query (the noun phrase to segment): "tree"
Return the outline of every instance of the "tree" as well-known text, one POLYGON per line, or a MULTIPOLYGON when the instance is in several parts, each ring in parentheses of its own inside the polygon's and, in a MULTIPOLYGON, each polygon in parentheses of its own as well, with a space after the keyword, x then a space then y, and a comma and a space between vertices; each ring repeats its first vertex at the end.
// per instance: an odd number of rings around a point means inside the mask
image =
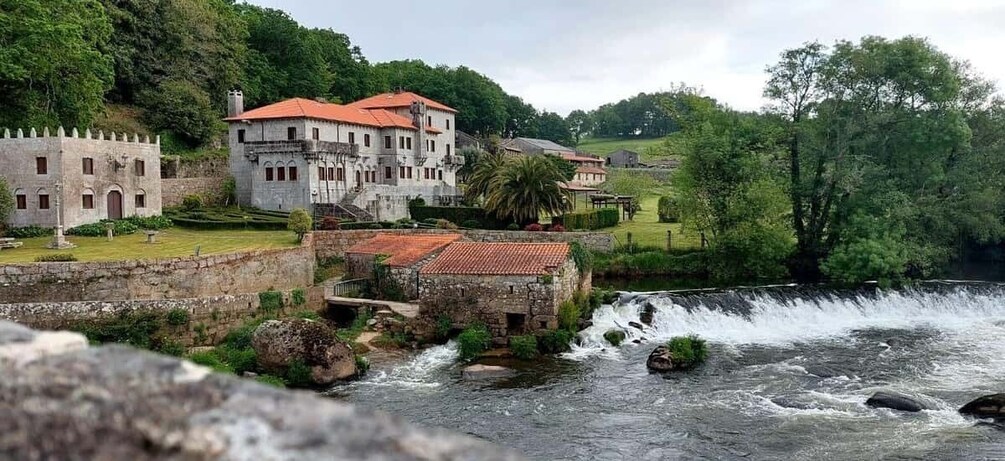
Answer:
POLYGON ((563 181, 562 173, 544 156, 522 156, 506 162, 497 175, 492 179, 488 193, 485 208, 502 219, 510 219, 522 225, 537 222, 542 212, 554 215, 561 214, 567 210, 571 200, 567 193, 559 187, 559 182, 563 181))
POLYGON ((577 172, 577 167, 573 162, 566 160, 559 156, 547 154, 543 157, 553 164, 559 171, 566 182, 575 179, 577 172))
POLYGON ((5 178, 0 177, 0 230, 2 230, 14 209, 15 205, 15 201, 8 184, 5 178))
POLYGON ((592 128, 592 120, 588 114, 582 110, 572 110, 566 118, 566 123, 574 139, 574 143, 578 145, 582 137, 590 133, 592 128))
POLYGON ((189 81, 181 80, 168 80, 163 82, 154 89, 145 93, 144 97, 156 110, 146 111, 146 118, 155 129, 168 130, 179 135, 191 147, 196 147, 209 141, 215 133, 222 130, 219 114, 212 106, 209 96, 205 92, 189 81))
POLYGON ((113 78, 112 59, 104 52, 113 29, 102 5, 94 0, 0 0, 0 126, 14 127, 71 126, 87 126, 103 106, 103 96, 111 86, 113 78))
POLYGON ((481 199, 488 196, 495 178, 501 171, 506 163, 506 159, 503 154, 495 153, 481 156, 479 161, 474 167, 470 175, 467 179, 467 186, 465 190, 465 200, 469 203, 476 203, 481 199))
POLYGON ((304 236, 312 229, 312 218, 304 208, 294 208, 291 212, 288 218, 288 229, 296 233, 298 237, 298 241, 303 241, 304 236))
POLYGON ((572 134, 567 123, 560 115, 550 112, 544 112, 537 118, 538 132, 538 137, 551 141, 564 146, 568 146, 573 144, 572 134))

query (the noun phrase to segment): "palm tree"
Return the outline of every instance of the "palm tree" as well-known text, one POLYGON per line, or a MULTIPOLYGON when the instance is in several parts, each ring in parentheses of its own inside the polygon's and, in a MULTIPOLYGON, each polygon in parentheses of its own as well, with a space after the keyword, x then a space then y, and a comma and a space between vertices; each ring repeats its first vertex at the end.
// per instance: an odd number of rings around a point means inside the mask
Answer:
POLYGON ((559 183, 565 181, 564 175, 553 163, 543 156, 526 156, 505 163, 491 181, 486 198, 485 208, 502 219, 511 219, 521 224, 525 224, 537 221, 542 211, 551 214, 559 214, 567 210, 570 202, 569 194, 560 188, 559 183))
POLYGON ((506 162, 504 155, 500 154, 487 154, 481 156, 470 175, 468 176, 464 193, 466 202, 474 203, 482 197, 487 197, 493 180, 502 169, 506 162))

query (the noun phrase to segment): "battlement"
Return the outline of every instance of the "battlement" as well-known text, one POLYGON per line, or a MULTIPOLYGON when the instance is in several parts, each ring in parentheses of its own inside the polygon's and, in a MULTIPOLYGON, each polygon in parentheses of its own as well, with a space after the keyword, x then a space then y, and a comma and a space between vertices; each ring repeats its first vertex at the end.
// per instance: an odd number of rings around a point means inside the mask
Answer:
POLYGON ((27 137, 21 128, 17 129, 13 136, 9 128, 4 129, 0 143, 9 142, 16 142, 16 140, 36 138, 72 138, 85 139, 97 141, 133 143, 153 145, 160 146, 160 136, 155 136, 153 143, 147 134, 141 142, 139 135, 135 133, 130 137, 127 133, 118 134, 113 131, 107 138, 103 131, 99 130, 95 136, 89 128, 85 129, 82 135, 76 127, 72 128, 69 135, 61 125, 56 131, 55 135, 51 135, 48 127, 44 127, 40 136, 34 127, 30 128, 27 137))

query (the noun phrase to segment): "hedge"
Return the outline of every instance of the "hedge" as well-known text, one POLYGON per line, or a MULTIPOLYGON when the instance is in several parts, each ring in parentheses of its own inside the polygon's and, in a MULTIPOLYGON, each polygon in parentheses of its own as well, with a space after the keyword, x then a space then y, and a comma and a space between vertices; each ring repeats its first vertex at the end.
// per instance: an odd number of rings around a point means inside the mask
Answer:
POLYGON ((165 214, 175 225, 182 227, 211 230, 226 229, 286 230, 288 214, 281 212, 256 209, 216 208, 208 208, 192 211, 184 211, 177 209, 167 210, 165 214))
POLYGON ((455 223, 465 223, 470 224, 473 222, 478 223, 478 227, 484 229, 505 229, 511 222, 499 219, 482 208, 476 207, 448 207, 426 206, 412 206, 409 208, 411 219, 422 222, 428 219, 443 219, 455 223))
POLYGON ((617 226, 619 221, 619 212, 617 208, 602 208, 583 212, 568 213, 560 216, 556 216, 552 218, 552 225, 561 225, 565 228, 570 230, 577 229, 595 230, 617 226))

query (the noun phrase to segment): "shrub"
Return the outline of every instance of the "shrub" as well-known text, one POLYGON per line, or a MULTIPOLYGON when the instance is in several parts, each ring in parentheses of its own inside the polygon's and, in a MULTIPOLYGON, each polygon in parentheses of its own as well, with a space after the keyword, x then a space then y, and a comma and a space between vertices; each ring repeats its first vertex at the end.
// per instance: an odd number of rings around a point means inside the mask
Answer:
POLYGON ((461 227, 466 228, 473 229, 480 228, 480 223, 476 220, 471 219, 464 221, 461 223, 461 227))
POLYGON ((520 226, 516 223, 511 223, 507 225, 505 229, 509 231, 516 231, 520 230, 520 226))
POLYGON ((224 197, 225 203, 223 204, 228 205, 236 203, 236 190, 237 188, 235 179, 232 175, 227 177, 223 184, 222 189, 222 193, 224 197))
POLYGON ((70 253, 56 253, 52 254, 41 255, 35 258, 34 262, 70 262, 78 260, 76 256, 70 253))
POLYGON ((294 208, 291 212, 288 219, 287 228, 297 234, 298 239, 302 241, 305 234, 311 230, 312 226, 312 219, 305 209, 301 208, 294 208))
POLYGON ((184 197, 182 202, 181 209, 188 211, 192 211, 200 209, 203 207, 203 201, 201 196, 197 194, 192 194, 184 197))
POLYGON ((260 309, 270 315, 271 315, 280 310, 283 306, 283 298, 281 292, 270 290, 259 293, 260 309))
POLYGON ((422 207, 426 205, 426 203, 424 199, 420 196, 415 198, 408 201, 408 206, 409 208, 416 207, 422 207))
POLYGON ((556 216, 552 218, 552 225, 561 225, 567 229, 586 229, 591 230, 607 228, 617 226, 619 221, 619 213, 617 208, 600 208, 592 210, 565 214, 560 216, 556 216))
POLYGON ((370 366, 370 362, 368 358, 362 355, 356 354, 354 358, 357 370, 357 376, 362 376, 366 374, 369 370, 370 366))
POLYGON ((186 325, 189 321, 189 313, 186 309, 180 308, 175 308, 167 312, 166 318, 167 325, 176 326, 186 325))
POLYGON ((409 210, 411 218, 418 221, 423 221, 427 219, 444 219, 454 223, 466 223, 470 221, 477 221, 479 224, 475 226, 463 226, 468 227, 490 229, 501 229, 505 227, 508 222, 502 221, 482 208, 476 207, 456 207, 452 206, 448 207, 430 206, 410 206, 409 210))
POLYGON ((673 197, 667 196, 661 196, 658 202, 658 221, 662 223, 675 223, 679 222, 680 216, 680 210, 677 201, 673 197))
POLYGON ((558 316, 559 326, 560 328, 568 331, 574 333, 578 330, 578 321, 581 315, 581 310, 573 301, 569 300, 560 304, 558 316))
POLYGON ((221 360, 219 356, 213 351, 203 351, 194 353, 188 356, 188 359, 194 363, 211 368, 217 372, 232 374, 234 370, 221 360))
POLYGON ((266 374, 264 375, 260 375, 255 378, 255 381, 268 385, 280 388, 286 388, 286 383, 282 378, 275 376, 266 374))
POLYGON ((569 242, 569 249, 580 275, 582 275, 593 270, 593 254, 578 241, 569 242))
POLYGON ((173 226, 172 220, 166 216, 158 215, 146 217, 134 216, 136 215, 123 219, 141 229, 158 230, 169 228, 173 226))
POLYGON ((531 223, 524 227, 525 232, 526 231, 537 232, 542 231, 542 226, 538 223, 531 223))
POLYGON ((258 369, 257 355, 253 348, 249 347, 237 349, 226 345, 221 345, 215 349, 219 357, 232 369, 234 373, 240 374, 246 371, 254 371, 258 369))
POLYGON ((94 237, 99 237, 107 235, 107 226, 110 222, 113 227, 113 235, 126 235, 135 233, 139 228, 134 224, 126 220, 119 220, 115 221, 107 220, 103 220, 97 223, 87 224, 68 229, 65 234, 72 235, 94 237))
POLYGON ((297 318, 309 320, 317 321, 321 320, 321 316, 317 313, 313 311, 305 310, 303 311, 299 311, 292 314, 292 317, 297 318))
POLYGON ((231 329, 225 336, 221 345, 234 349, 244 349, 251 348, 251 339, 254 332, 266 319, 261 319, 246 323, 237 328, 231 329))
POLYGON ((570 344, 574 336, 572 332, 564 329, 560 329, 547 332, 539 335, 538 342, 539 349, 543 353, 560 353, 570 351, 570 344))
POLYGON ((437 219, 435 222, 436 227, 440 229, 449 229, 453 230, 458 229, 457 225, 450 221, 445 219, 437 219))
POLYGON ((474 325, 464 330, 457 338, 459 355, 462 360, 470 360, 474 358, 484 351, 488 350, 491 345, 491 336, 487 328, 483 325, 474 325))
POLYGON ((537 338, 532 335, 528 335, 524 336, 512 336, 509 340, 509 347, 514 356, 523 360, 528 360, 534 358, 538 353, 538 349, 537 338))
POLYGON ((309 387, 313 385, 313 381, 310 368, 300 359, 294 359, 288 366, 285 375, 285 380, 290 387, 309 387))
POLYGON ((370 344, 376 347, 384 349, 401 349, 406 347, 410 340, 408 335, 402 332, 385 332, 370 341, 370 344))
POLYGON ((53 228, 46 228, 34 225, 29 226, 12 228, 8 228, 4 234, 8 237, 12 237, 18 239, 22 239, 42 237, 53 236, 53 228))
POLYGON ((160 314, 147 311, 136 311, 132 312, 122 312, 116 318, 96 324, 83 324, 71 329, 77 330, 84 334, 91 341, 101 343, 117 343, 128 344, 140 348, 151 350, 157 350, 159 338, 155 338, 154 334, 162 327, 162 320, 160 314))
POLYGON ((4 229, 4 224, 15 209, 15 199, 7 182, 6 178, 0 177, 0 230, 4 229))
POLYGON ((184 346, 180 343, 176 341, 169 340, 162 341, 158 351, 163 354, 172 356, 179 357, 183 356, 186 350, 184 346))
POLYGON ((550 226, 548 230, 550 232, 565 232, 565 227, 561 224, 553 224, 555 225, 550 226))
POLYGON ((436 319, 435 336, 438 339, 443 340, 447 339, 449 335, 452 328, 452 321, 450 317, 445 315, 441 315, 436 319))
POLYGON ((295 306, 301 306, 306 304, 306 294, 304 288, 296 288, 291 291, 292 304, 295 306))
POLYGON ((667 345, 673 362, 683 368, 692 368, 704 362, 707 357, 707 348, 704 340, 695 335, 688 336, 679 336, 671 338, 667 345))
POLYGON ((340 230, 340 221, 337 217, 331 216, 324 216, 321 221, 320 226, 321 230, 340 230))

